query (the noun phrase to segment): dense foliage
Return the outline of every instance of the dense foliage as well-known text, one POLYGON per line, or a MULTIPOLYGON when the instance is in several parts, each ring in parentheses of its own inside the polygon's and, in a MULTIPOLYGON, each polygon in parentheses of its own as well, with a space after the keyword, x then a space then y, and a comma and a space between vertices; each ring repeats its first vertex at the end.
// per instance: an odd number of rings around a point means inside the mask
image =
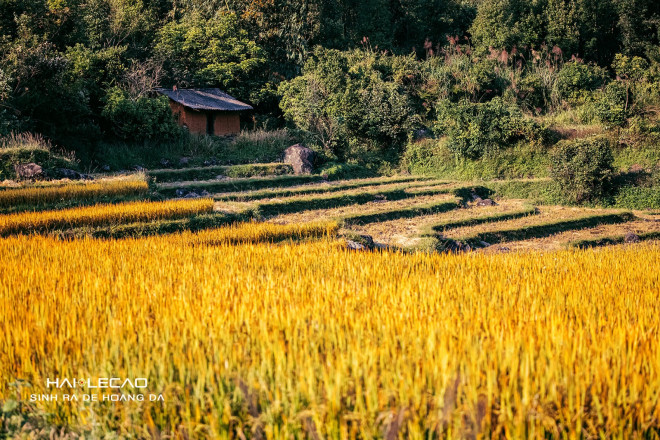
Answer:
POLYGON ((581 139, 570 142, 563 142, 558 145, 552 157, 552 176, 561 186, 563 191, 572 199, 579 202, 602 195, 605 191, 613 173, 613 156, 611 148, 607 139, 599 138, 592 139, 581 139))
POLYGON ((462 158, 473 159, 514 146, 520 140, 548 142, 544 124, 530 119, 557 115, 572 124, 597 124, 617 132, 631 125, 651 133, 658 122, 649 122, 649 111, 660 102, 660 3, 653 0, 446 0, 307 0, 303 2, 290 0, 5 0, 0 11, 0 135, 33 130, 84 157, 98 155, 103 143, 167 142, 181 135, 154 94, 155 87, 219 87, 256 107, 251 126, 296 128, 298 137, 324 152, 324 157, 378 166, 396 162, 411 139, 448 136, 450 149, 462 158))

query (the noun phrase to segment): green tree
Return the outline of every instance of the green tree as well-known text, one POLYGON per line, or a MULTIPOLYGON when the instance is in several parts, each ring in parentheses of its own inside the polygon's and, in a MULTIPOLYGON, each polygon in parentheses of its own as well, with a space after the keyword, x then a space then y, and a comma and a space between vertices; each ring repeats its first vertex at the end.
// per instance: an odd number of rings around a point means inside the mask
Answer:
POLYGON ((523 46, 538 47, 544 41, 546 20, 544 16, 546 0, 483 0, 479 4, 475 18, 470 29, 473 41, 477 48, 483 50, 490 48, 510 50, 514 47, 522 48, 523 46))
POLYGON ((126 141, 142 141, 150 139, 164 139, 176 137, 180 132, 179 128, 175 122, 171 112, 168 99, 163 96, 157 98, 141 97, 136 99, 132 98, 124 91, 118 88, 112 88, 108 94, 102 115, 107 121, 113 133, 119 138, 126 141))
POLYGON ((302 75, 280 85, 281 105, 285 116, 299 128, 308 132, 329 152, 342 158, 374 163, 385 160, 395 160, 403 147, 408 135, 417 123, 408 95, 392 74, 392 58, 367 50, 357 50, 346 52, 317 48, 305 65, 302 75))
POLYGON ((252 79, 258 68, 265 62, 262 49, 248 37, 247 32, 240 27, 236 15, 228 13, 219 13, 207 20, 199 14, 188 15, 182 19, 168 23, 160 29, 155 48, 156 58, 162 62, 166 73, 165 80, 167 84, 185 87, 201 87, 206 86, 221 87, 229 92, 245 99, 258 95, 260 88, 252 79))

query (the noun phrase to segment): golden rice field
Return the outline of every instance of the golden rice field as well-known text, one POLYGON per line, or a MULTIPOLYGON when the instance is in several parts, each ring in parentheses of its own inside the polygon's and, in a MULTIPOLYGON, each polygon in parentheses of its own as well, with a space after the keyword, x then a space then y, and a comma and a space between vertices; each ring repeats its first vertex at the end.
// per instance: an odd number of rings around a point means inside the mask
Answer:
POLYGON ((253 223, 236 224, 221 228, 205 230, 193 233, 189 231, 167 237, 177 243, 186 243, 186 245, 195 245, 199 244, 210 245, 256 243, 270 243, 283 240, 301 240, 336 236, 339 229, 337 222, 317 222, 297 224, 278 225, 270 223, 253 222, 253 223))
MULTIPOLYGON (((0 239, 0 400, 19 399, 25 412, 41 414, 54 426, 63 426, 88 438, 100 438, 112 430, 118 438, 352 439, 357 438, 511 438, 603 439, 658 438, 660 431, 660 248, 657 244, 530 254, 438 254, 389 252, 351 252, 330 236, 314 241, 267 244, 253 242, 282 234, 281 226, 250 224, 203 233, 108 241, 86 239, 66 241, 36 236, 18 236, 0 239), (45 379, 51 377, 147 377, 149 393, 163 393, 164 402, 28 402, 31 393, 46 393, 45 379), (20 378, 32 387, 7 385, 20 378)), ((316 224, 317 235, 332 235, 336 226, 316 224)))
POLYGON ((0 215, 0 236, 21 233, 41 232, 59 228, 67 228, 83 226, 94 226, 115 223, 145 221, 179 218, 213 211, 213 199, 205 199, 187 200, 171 200, 160 202, 141 201, 117 204, 103 204, 59 210, 54 210, 38 212, 28 212, 0 215))
POLYGON ((37 206, 60 201, 93 199, 103 196, 122 196, 147 193, 148 185, 143 175, 119 178, 105 179, 92 182, 85 181, 77 182, 67 182, 62 184, 36 185, 5 189, 0 191, 0 209, 5 209, 17 206, 26 205, 37 206))

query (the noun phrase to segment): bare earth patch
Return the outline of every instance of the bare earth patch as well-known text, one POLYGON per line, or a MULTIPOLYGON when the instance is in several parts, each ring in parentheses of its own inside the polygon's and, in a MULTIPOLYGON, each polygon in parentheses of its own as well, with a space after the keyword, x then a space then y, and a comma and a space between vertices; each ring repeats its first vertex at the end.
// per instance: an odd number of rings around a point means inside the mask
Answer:
POLYGON ((554 250, 566 248, 572 242, 582 240, 591 240, 623 235, 629 233, 638 234, 636 235, 652 232, 660 232, 660 222, 642 220, 638 220, 620 224, 602 225, 592 228, 565 231, 548 237, 530 239, 522 241, 514 241, 495 245, 481 249, 479 251, 489 253, 506 251, 545 250, 554 250))
POLYGON ((314 210, 279 215, 270 219, 271 222, 284 224, 288 223, 309 222, 323 220, 338 219, 355 214, 366 214, 387 212, 393 210, 425 205, 431 203, 450 202, 456 199, 453 195, 445 194, 437 194, 439 195, 417 196, 395 201, 377 201, 361 204, 351 205, 337 208, 314 210))
POLYGON ((551 206, 540 206, 538 215, 531 216, 498 222, 494 222, 477 225, 458 228, 447 231, 442 235, 448 238, 458 239, 475 235, 481 233, 513 229, 523 229, 527 227, 541 225, 545 223, 574 219, 591 215, 598 215, 625 212, 621 210, 596 209, 573 207, 551 206))
POLYGON ((519 210, 525 206, 525 200, 501 200, 498 205, 487 207, 478 207, 473 204, 466 208, 460 208, 449 212, 406 219, 402 219, 364 225, 353 225, 350 229, 358 233, 372 236, 375 242, 392 246, 411 247, 419 245, 423 240, 425 235, 431 233, 431 226, 450 221, 456 221, 519 210))

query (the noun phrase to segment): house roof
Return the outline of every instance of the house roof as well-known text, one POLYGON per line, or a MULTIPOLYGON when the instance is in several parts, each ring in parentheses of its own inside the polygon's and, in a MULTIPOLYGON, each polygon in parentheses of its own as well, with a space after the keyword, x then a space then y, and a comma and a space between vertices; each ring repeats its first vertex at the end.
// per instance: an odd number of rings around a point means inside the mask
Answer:
POLYGON ((180 89, 176 90, 168 89, 157 89, 156 91, 168 97, 172 100, 188 108, 196 110, 225 111, 239 111, 252 110, 253 107, 240 101, 217 88, 211 88, 207 89, 180 89))

